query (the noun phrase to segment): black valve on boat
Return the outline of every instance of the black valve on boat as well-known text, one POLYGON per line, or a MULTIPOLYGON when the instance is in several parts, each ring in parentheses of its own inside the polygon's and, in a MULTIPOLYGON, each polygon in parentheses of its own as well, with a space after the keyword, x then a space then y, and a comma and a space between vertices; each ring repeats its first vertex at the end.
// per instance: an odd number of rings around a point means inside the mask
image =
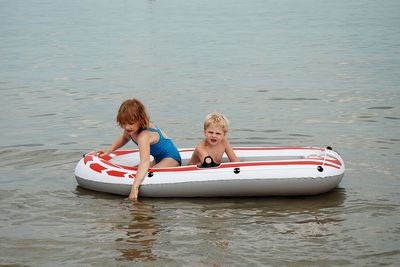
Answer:
POLYGON ((206 156, 204 159, 203 163, 200 165, 197 166, 200 168, 212 168, 217 167, 220 165, 216 163, 211 156, 206 156))

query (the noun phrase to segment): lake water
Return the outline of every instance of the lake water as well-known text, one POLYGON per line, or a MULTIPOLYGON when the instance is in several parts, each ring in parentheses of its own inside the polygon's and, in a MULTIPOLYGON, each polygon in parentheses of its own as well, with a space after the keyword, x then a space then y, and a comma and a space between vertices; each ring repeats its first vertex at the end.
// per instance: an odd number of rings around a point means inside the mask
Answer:
POLYGON ((92 1, 0 0, 0 121, 0 266, 131 266, 135 264, 147 266, 395 266, 400 260, 400 108, 400 0, 306 1, 233 0, 210 1, 156 0, 150 1, 104 0, 92 1), (122 197, 89 191, 78 187, 72 171, 83 153, 108 146, 120 132, 115 121, 116 111, 123 100, 134 97, 141 99, 147 107, 152 120, 173 138, 178 147, 193 147, 202 137, 202 123, 206 114, 213 111, 223 112, 231 121, 229 136, 233 146, 331 146, 341 154, 346 164, 346 173, 339 187, 330 193, 313 197, 180 199, 160 199, 142 198, 138 205, 132 205, 122 197))

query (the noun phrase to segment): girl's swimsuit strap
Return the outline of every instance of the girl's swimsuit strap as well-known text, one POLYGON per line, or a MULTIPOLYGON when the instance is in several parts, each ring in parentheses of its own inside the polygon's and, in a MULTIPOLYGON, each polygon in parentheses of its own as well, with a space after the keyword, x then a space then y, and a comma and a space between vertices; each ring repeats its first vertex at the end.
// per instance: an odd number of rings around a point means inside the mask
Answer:
MULTIPOLYGON (((166 139, 163 135, 160 129, 156 128, 155 128, 148 127, 144 129, 144 130, 148 130, 152 132, 157 132, 159 134, 160 138, 158 142, 156 143, 154 144, 156 144, 160 141, 164 139, 166 139)), ((132 137, 131 135, 130 138, 137 146, 138 144, 132 137)))
POLYGON ((160 138, 160 139, 159 141, 163 139, 165 139, 160 129, 158 128, 154 128, 148 127, 144 129, 147 130, 148 130, 152 132, 157 132, 159 134, 160 138))

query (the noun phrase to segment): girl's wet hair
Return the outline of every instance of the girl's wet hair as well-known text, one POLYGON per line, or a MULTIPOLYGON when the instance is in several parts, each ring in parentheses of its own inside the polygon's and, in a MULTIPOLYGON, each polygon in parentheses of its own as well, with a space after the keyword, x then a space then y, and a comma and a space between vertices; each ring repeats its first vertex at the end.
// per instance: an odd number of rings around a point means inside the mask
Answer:
POLYGON ((117 115, 116 120, 120 126, 121 127, 125 126, 123 125, 125 124, 132 124, 137 123, 139 128, 140 129, 144 129, 149 126, 150 120, 145 108, 143 104, 138 100, 134 98, 135 99, 129 99, 123 102, 120 107, 117 115))
POLYGON ((224 132, 225 133, 227 133, 229 128, 229 121, 227 118, 227 117, 222 114, 215 112, 213 113, 211 113, 206 116, 204 124, 204 130, 210 126, 216 126, 221 128, 224 132))

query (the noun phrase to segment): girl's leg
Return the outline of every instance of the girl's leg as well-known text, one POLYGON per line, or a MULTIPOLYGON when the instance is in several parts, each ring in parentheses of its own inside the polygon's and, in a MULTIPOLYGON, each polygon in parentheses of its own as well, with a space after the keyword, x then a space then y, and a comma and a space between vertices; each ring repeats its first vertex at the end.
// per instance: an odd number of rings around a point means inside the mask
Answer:
POLYGON ((155 160, 153 160, 150 162, 150 166, 151 168, 155 166, 156 164, 155 160))
POLYGON ((166 158, 162 159, 159 163, 155 164, 152 168, 156 168, 171 167, 176 167, 180 166, 179 163, 179 162, 172 158, 166 158))
MULTIPOLYGON (((150 168, 154 167, 155 164, 156 166, 155 160, 152 160, 150 163, 150 168)), ((133 167, 137 167, 136 168, 140 165, 136 165, 133 167)))

